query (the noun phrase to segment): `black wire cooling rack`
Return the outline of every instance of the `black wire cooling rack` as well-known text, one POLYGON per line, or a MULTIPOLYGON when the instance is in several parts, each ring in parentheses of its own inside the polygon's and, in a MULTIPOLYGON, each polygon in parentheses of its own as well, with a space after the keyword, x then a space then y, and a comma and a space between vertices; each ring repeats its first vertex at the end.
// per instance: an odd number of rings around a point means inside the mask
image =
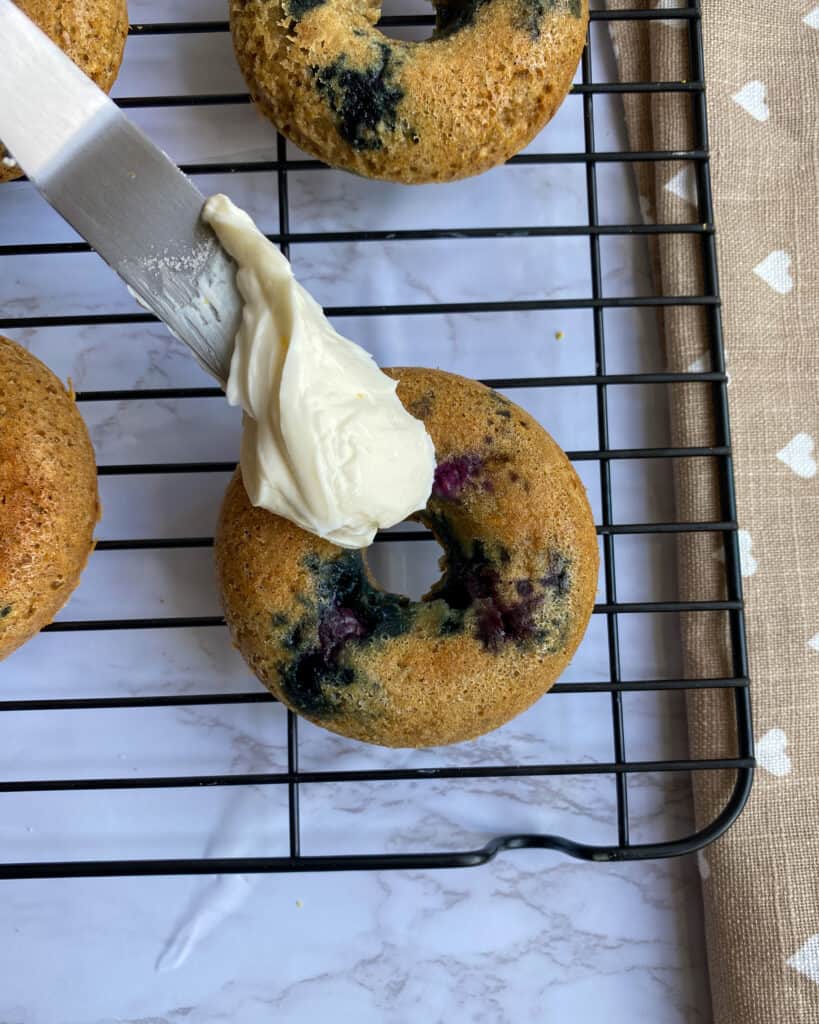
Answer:
MULTIPOLYGON (((743 809, 753 774, 752 741, 732 466, 709 165, 700 0, 690 6, 659 11, 592 11, 591 21, 681 19, 687 32, 691 77, 687 82, 595 83, 589 45, 582 58, 582 80, 573 87, 583 105, 585 151, 518 155, 511 164, 577 164, 584 165, 589 223, 577 226, 293 233, 289 224, 288 172, 322 167, 316 160, 289 158, 284 138, 278 137, 276 160, 182 165, 185 172, 197 175, 271 171, 277 175, 279 232, 272 236, 288 255, 290 243, 312 242, 559 236, 588 237, 592 294, 575 299, 334 307, 326 311, 331 317, 477 313, 560 309, 591 310, 594 334, 595 371, 593 375, 494 379, 486 382, 500 388, 595 387, 598 422, 597 449, 568 452, 573 462, 598 462, 603 512, 598 532, 602 540, 605 599, 594 611, 606 619, 610 675, 606 682, 558 682, 552 693, 610 693, 614 759, 608 763, 497 765, 436 768, 305 771, 299 768, 298 721, 287 714, 287 770, 271 773, 0 781, 0 794, 79 790, 173 789, 209 786, 286 786, 289 820, 289 850, 286 856, 0 862, 1 878, 313 871, 402 868, 465 867, 485 863, 502 850, 530 847, 555 849, 586 860, 609 861, 667 857, 697 850, 721 834, 743 809), (500 835, 480 848, 451 852, 302 855, 298 799, 302 784, 583 775, 590 773, 612 777, 616 786, 617 845, 589 845, 555 834, 500 835), (684 690, 723 689, 733 695, 738 739, 736 757, 629 761, 625 743, 623 693, 684 690), (725 600, 625 603, 618 601, 613 538, 628 534, 679 534, 709 531, 724 538, 725 600), (630 680, 621 675, 619 616, 640 613, 725 613, 730 629, 733 675, 726 678, 630 680), (620 307, 676 307, 698 307, 704 311, 713 369, 709 372, 613 374, 607 372, 603 311, 620 307), (616 524, 613 513, 612 463, 616 460, 684 459, 710 457, 717 464, 722 508, 720 521, 616 524), (618 385, 681 385, 710 384, 715 426, 714 444, 706 447, 617 449, 610 446, 608 392, 618 385), (669 842, 631 843, 627 781, 643 773, 731 772, 736 782, 721 814, 696 833, 669 842), (655 235, 695 235, 701 250, 704 287, 701 295, 604 297, 601 270, 601 238, 608 235, 655 235), (694 169, 699 194, 696 224, 602 224, 598 209, 598 166, 607 162, 684 162, 694 169), (608 152, 595 148, 595 97, 600 94, 675 92, 690 95, 696 144, 691 150, 608 152)), ((266 692, 0 700, 0 713, 49 712, 239 704, 273 701, 266 692)), ((220 617, 155 618, 55 622, 49 632, 222 627, 220 617)), ((0 329, 146 323, 155 319, 146 313, 113 315, 0 317, 0 329)), ((94 391, 77 394, 79 402, 211 397, 221 394, 216 387, 94 391)), ((234 466, 220 462, 100 465, 100 476, 226 472, 234 466)), ((134 97, 118 101, 125 108, 248 103, 246 94, 134 97)), ((211 537, 102 541, 98 551, 197 548, 211 547, 211 537)), ((132 25, 132 36, 228 32, 224 21, 132 25)), ((0 256, 88 252, 83 242, 0 246, 0 256)), ((383 17, 383 26, 432 25, 432 15, 383 17)), ((416 540, 423 534, 395 531, 379 540, 416 540)))

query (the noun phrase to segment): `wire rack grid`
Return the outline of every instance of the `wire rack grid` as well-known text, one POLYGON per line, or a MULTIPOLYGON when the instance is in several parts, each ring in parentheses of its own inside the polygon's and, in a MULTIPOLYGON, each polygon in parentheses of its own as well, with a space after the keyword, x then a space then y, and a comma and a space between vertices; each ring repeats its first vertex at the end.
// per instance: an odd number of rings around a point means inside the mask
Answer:
MULTIPOLYGON (((326 311, 336 317, 455 315, 560 309, 590 311, 594 340, 594 374, 578 376, 512 376, 485 381, 502 389, 594 388, 597 414, 597 447, 568 452, 573 462, 599 466, 603 596, 594 613, 606 621, 609 680, 557 682, 553 694, 608 694, 614 757, 608 762, 474 764, 431 768, 393 767, 309 770, 299 767, 299 722, 291 712, 286 717, 286 766, 282 771, 130 777, 0 779, 0 795, 93 790, 185 790, 201 787, 276 787, 286 794, 288 849, 280 856, 131 857, 29 861, 0 859, 0 878, 303 871, 476 866, 504 850, 529 847, 553 848, 579 858, 604 861, 666 857, 694 851, 720 835, 742 811, 754 771, 725 373, 709 172, 700 0, 690 6, 661 11, 592 11, 592 24, 618 19, 676 18, 684 26, 689 44, 691 79, 686 82, 595 82, 589 45, 583 55, 580 80, 573 88, 583 106, 584 150, 579 152, 521 153, 509 165, 581 165, 584 170, 588 218, 582 225, 300 232, 291 231, 288 174, 322 168, 319 162, 290 154, 284 138, 278 137, 275 159, 183 164, 183 170, 194 175, 273 173, 278 183, 278 231, 270 235, 289 257, 291 245, 311 243, 558 237, 587 238, 591 295, 573 298, 448 303, 336 306, 326 311), (430 852, 390 852, 314 855, 301 852, 300 797, 303 787, 331 783, 552 777, 586 774, 611 776, 616 792, 617 843, 597 845, 559 834, 502 834, 475 848, 430 852), (737 755, 708 758, 629 759, 624 724, 624 695, 636 691, 685 691, 697 688, 722 689, 732 694, 737 726, 737 755), (722 537, 725 555, 725 598, 721 600, 624 602, 618 599, 614 544, 617 537, 707 532, 722 537), (722 613, 728 618, 734 673, 723 678, 626 679, 621 666, 621 619, 632 614, 722 613), (696 307, 705 311, 713 369, 700 372, 611 373, 607 369, 604 313, 621 308, 696 307), (622 523, 615 519, 613 468, 619 460, 676 460, 707 457, 718 465, 722 509, 719 521, 622 523), (713 444, 701 447, 618 448, 610 443, 609 412, 611 389, 629 385, 673 385, 707 385, 712 397, 716 431, 713 444), (600 243, 609 235, 693 234, 700 245, 705 286, 701 294, 669 297, 657 294, 620 298, 604 294, 600 243), (634 842, 630 835, 629 780, 644 773, 730 772, 735 780, 732 795, 720 815, 701 830, 661 842, 634 842), (598 169, 606 163, 677 161, 695 169, 699 206, 696 224, 603 224, 598 201, 598 169), (595 145, 595 98, 604 94, 660 91, 688 94, 693 110, 697 146, 689 151, 603 151, 595 145)), ((274 703, 266 692, 242 691, 0 700, 4 715, 274 703)), ((47 628, 54 633, 145 630, 214 629, 225 625, 218 616, 169 617, 160 614, 146 618, 62 619, 47 628)), ((150 314, 139 313, 0 316, 2 331, 151 323, 150 314)), ((216 387, 84 390, 76 396, 81 403, 161 399, 208 399, 221 395, 216 387)), ((228 461, 101 464, 100 477, 223 473, 234 468, 228 461)), ((246 93, 124 97, 119 105, 130 109, 248 104, 246 93)), ((206 536, 101 540, 96 551, 152 551, 209 548, 213 540, 206 536)), ((185 36, 229 31, 224 20, 131 25, 133 36, 185 36)), ((81 241, 0 245, 0 258, 89 252, 81 241)), ((383 27, 430 26, 431 15, 384 16, 383 27)), ((413 542, 429 536, 416 530, 399 530, 378 537, 380 542, 413 542)))

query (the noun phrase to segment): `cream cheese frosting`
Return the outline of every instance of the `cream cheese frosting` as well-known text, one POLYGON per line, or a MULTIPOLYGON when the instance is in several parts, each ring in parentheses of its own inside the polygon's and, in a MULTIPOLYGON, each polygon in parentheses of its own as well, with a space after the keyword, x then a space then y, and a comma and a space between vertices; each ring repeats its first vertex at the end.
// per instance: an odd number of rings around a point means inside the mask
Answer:
POLYGON ((434 446, 422 422, 406 412, 396 393, 396 382, 384 374, 365 350, 336 332, 313 297, 295 280, 288 260, 226 196, 216 194, 207 201, 202 215, 237 265, 236 283, 244 302, 242 322, 235 341, 226 390, 228 401, 244 409, 241 463, 243 481, 251 502, 286 518, 313 533, 347 549, 369 546, 378 529, 394 525, 424 506, 431 492, 435 465, 434 446))

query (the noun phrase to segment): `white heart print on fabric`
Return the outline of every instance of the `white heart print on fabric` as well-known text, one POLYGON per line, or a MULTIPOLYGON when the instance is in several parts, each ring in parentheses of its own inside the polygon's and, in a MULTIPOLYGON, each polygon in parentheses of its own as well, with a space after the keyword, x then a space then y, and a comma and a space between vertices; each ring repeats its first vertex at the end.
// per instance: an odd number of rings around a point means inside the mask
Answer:
POLYGON ((791 773, 792 763, 786 749, 788 742, 785 732, 779 728, 773 728, 763 735, 756 745, 756 757, 760 766, 775 777, 783 777, 791 773))
POLYGON ((803 18, 803 21, 810 27, 819 30, 819 7, 816 7, 803 18))
POLYGON ((808 642, 808 646, 813 650, 819 653, 819 633, 816 633, 808 642))
POLYGON ((794 282, 790 272, 791 258, 789 254, 782 250, 774 250, 753 268, 753 272, 774 290, 783 295, 788 294, 794 289, 794 282))
MULTIPOLYGON (((691 362, 686 368, 686 372, 691 373, 699 373, 710 372, 712 369, 712 360, 709 352, 706 352, 691 362)), ((731 384, 731 376, 728 369, 726 360, 725 370, 726 374, 726 382, 729 387, 731 384)))
POLYGON ((815 983, 819 985, 819 933, 809 938, 797 952, 787 960, 787 965, 802 974, 815 983))
POLYGON ((805 433, 797 433, 777 454, 777 458, 803 479, 810 479, 817 475, 817 464, 813 454, 815 446, 814 438, 805 433))
POLYGON ((693 205, 697 205, 697 188, 693 166, 687 164, 683 169, 670 178, 664 186, 665 190, 677 196, 687 202, 693 205))
POLYGON ((747 83, 736 93, 731 97, 737 104, 758 121, 763 122, 767 121, 771 115, 767 102, 766 88, 764 83, 758 80, 752 80, 747 83))
POLYGON ((746 530, 740 529, 738 532, 738 540, 741 575, 745 578, 749 577, 755 574, 758 568, 758 563, 752 552, 752 546, 753 542, 750 533, 746 530))
MULTIPOLYGON (((743 578, 747 578, 755 574, 758 568, 758 562, 752 553, 753 539, 747 530, 741 529, 737 531, 740 566, 740 571, 743 578)), ((720 540, 714 552, 714 557, 721 562, 725 562, 725 553, 722 540, 720 540)))

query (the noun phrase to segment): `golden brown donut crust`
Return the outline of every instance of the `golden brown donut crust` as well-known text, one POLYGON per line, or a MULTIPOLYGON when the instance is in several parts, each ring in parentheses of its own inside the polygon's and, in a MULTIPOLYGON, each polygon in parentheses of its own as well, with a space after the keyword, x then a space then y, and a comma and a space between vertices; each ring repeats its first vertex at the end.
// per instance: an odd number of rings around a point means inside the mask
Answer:
POLYGON ((398 394, 408 410, 424 420, 435 445, 438 462, 435 490, 421 518, 438 535, 456 571, 418 604, 374 590, 359 552, 347 552, 250 503, 238 470, 229 484, 217 528, 215 553, 225 615, 235 644, 259 679, 286 705, 332 731, 385 746, 418 747, 460 742, 494 729, 524 710, 549 689, 570 660, 586 629, 597 588, 598 551, 595 527, 583 486, 562 450, 527 412, 477 382, 432 369, 385 370, 400 380, 398 394), (325 680, 327 650, 334 667, 325 680))
MULTIPOLYGON (((15 4, 29 17, 101 88, 108 92, 113 85, 120 67, 128 31, 127 0, 14 0, 15 4)), ((23 174, 17 167, 6 167, 1 161, 7 154, 0 143, 0 182, 14 180, 23 174)))
POLYGON ((406 183, 446 181, 475 175, 508 159, 526 146, 553 116, 569 89, 585 42, 589 0, 437 0, 437 30, 432 39, 419 42, 391 40, 374 27, 381 13, 379 0, 231 0, 230 11, 235 52, 251 93, 263 113, 300 148, 327 163, 365 176, 406 183))
POLYGON ((93 531, 99 516, 95 459, 87 430, 73 400, 57 377, 42 363, 17 344, 0 335, 0 661, 51 621, 75 588, 93 546, 93 531))

